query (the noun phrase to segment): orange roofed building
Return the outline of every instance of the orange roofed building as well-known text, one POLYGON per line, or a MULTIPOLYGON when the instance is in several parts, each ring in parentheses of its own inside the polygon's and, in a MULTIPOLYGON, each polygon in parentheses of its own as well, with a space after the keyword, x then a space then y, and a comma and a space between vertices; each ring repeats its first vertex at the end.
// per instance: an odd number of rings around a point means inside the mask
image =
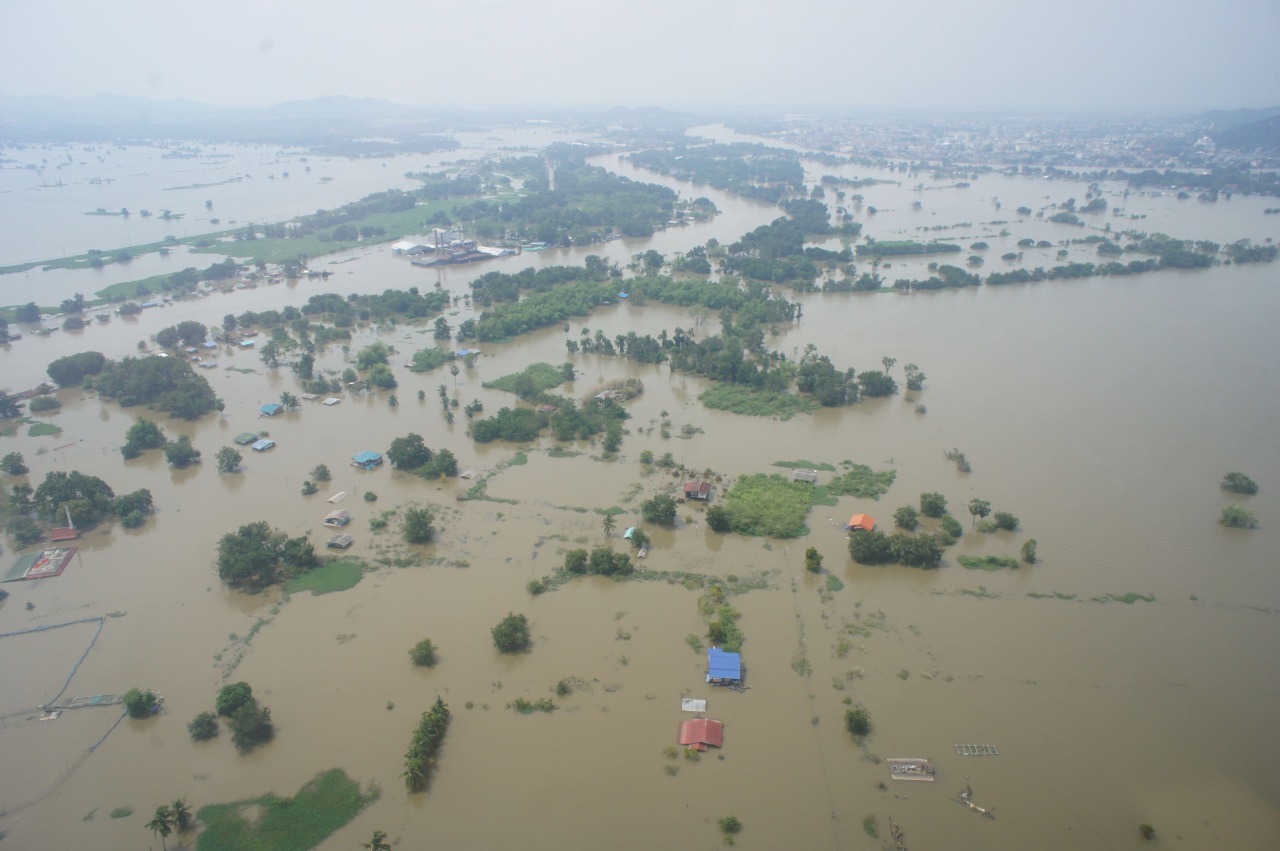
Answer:
POLYGON ((876 526, 876 522, 874 518, 866 514, 856 514, 851 517, 847 527, 850 530, 858 530, 873 531, 876 526))

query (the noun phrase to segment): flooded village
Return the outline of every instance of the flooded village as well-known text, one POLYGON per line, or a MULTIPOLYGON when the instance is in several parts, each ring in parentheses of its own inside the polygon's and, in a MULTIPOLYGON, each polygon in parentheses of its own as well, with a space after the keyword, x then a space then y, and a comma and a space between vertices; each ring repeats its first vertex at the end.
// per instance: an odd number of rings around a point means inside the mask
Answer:
MULTIPOLYGON (((197 817, 192 830, 167 836, 167 847, 211 848, 212 805, 235 804, 250 827, 270 808, 262 796, 301 797, 321 774, 340 768, 361 796, 347 820, 325 826, 314 848, 353 849, 381 830, 393 848, 505 848, 1128 848, 1145 844, 1139 824, 1184 847, 1270 848, 1280 841, 1280 759, 1273 729, 1280 689, 1271 650, 1280 638, 1280 577, 1273 565, 1280 482, 1276 264, 1233 261, 1218 245, 1271 246, 1280 229, 1274 196, 1179 197, 1182 187, 1135 188, 1117 177, 939 165, 956 138, 915 138, 874 162, 856 160, 850 128, 812 124, 785 132, 692 126, 681 145, 759 143, 794 152, 804 183, 784 199, 819 203, 834 225, 860 225, 803 242, 836 255, 809 288, 759 280, 760 296, 795 304, 794 318, 761 322, 758 348, 789 368, 825 355, 837 372, 886 374, 894 392, 756 417, 705 402, 718 381, 690 360, 640 358, 644 338, 706 342, 746 318, 666 295, 665 278, 704 288, 751 275, 721 270, 717 251, 790 214, 774 202, 686 177, 638 156, 642 146, 569 125, 499 126, 456 134, 457 148, 378 159, 326 157, 257 146, 220 146, 216 160, 163 160, 157 147, 6 149, 0 196, 7 220, 33 206, 30 240, 0 260, 13 265, 182 237, 172 249, 94 268, 29 269, 0 276, 0 303, 43 309, 0 349, 6 393, 38 387, 0 438, 0 456, 19 452, 29 472, 2 478, 5 492, 74 471, 106 481, 117 496, 149 490, 156 510, 133 528, 116 516, 81 530, 67 515, 45 525, 63 535, 21 547, 4 537, 0 610, 0 848, 156 846, 151 813, 181 798, 197 817), (51 306, 113 286, 211 263, 187 237, 284 221, 467 168, 535 155, 564 142, 591 143, 587 166, 670 192, 677 210, 703 199, 715 214, 665 214, 652 232, 556 244, 535 234, 475 233, 486 212, 433 224, 354 240, 291 271, 237 252, 237 275, 122 316, 119 301, 90 307, 84 328, 67 328, 51 306), (221 410, 182 420, 78 386, 53 387, 48 364, 90 350, 111 359, 183 358, 222 401, 221 410), (341 587, 240 586, 218 575, 224 536, 258 522, 313 547, 324 568, 344 558, 360 567, 341 587), (325 391, 307 386, 290 351, 269 364, 274 329, 234 320, 273 311, 338 328, 310 310, 327 293, 351 304, 390 292, 438 298, 442 308, 422 318, 354 314, 349 334, 308 351, 325 391), (459 331, 544 294, 527 287, 505 301, 497 274, 595 268, 600 295, 589 310, 507 333, 467 337, 459 331), (991 284, 985 276, 1092 262, 1126 230, 1216 245, 1204 267, 991 284), (188 726, 241 681, 269 713, 271 740, 237 749, 229 729, 198 742, 188 726), (931 566, 859 562, 850 552, 859 534, 943 535, 950 522, 960 531, 931 566), (796 534, 750 534, 721 527, 757 480, 778 482, 761 513, 801 498, 796 534), (145 417, 202 453, 199 463, 173 465, 159 447, 122 458, 129 430, 145 417), (406 748, 438 698, 448 723, 419 786, 406 783, 406 748), (556 434, 557 412, 593 403, 625 411, 614 432, 556 434), (550 420, 534 438, 477 440, 476 426, 507 408, 550 420), (409 434, 457 469, 427 478, 392 462, 409 434), (189 211, 184 226, 83 215, 94 209, 161 207, 189 211), (498 625, 523 614, 529 639, 517 653, 495 647, 498 625), (982 285, 925 289, 942 264, 984 278, 982 285), (208 339, 166 348, 156 336, 185 322, 204 325, 208 339), (536 363, 561 374, 541 395, 512 391, 536 363), (948 254, 874 254, 871 244, 956 244, 948 254), (377 346, 394 386, 378 388, 360 359, 377 346), (1219 485, 1237 469, 1257 481, 1257 494, 1239 497, 1219 485), (153 713, 123 714, 129 688, 154 692, 153 713), (1257 528, 1224 527, 1222 509, 1237 503, 1256 518, 1257 528), (411 543, 406 518, 427 508, 433 534, 411 543), (56 172, 25 166, 65 158, 62 190, 43 188, 56 172), (621 569, 585 569, 600 550, 620 557, 621 569), (1053 221, 1099 198, 1107 212, 1053 221), (680 271, 699 256, 717 261, 710 272, 680 271), (411 656, 425 638, 435 652, 428 666, 411 656), (241 454, 226 472, 216 459, 229 446, 241 454)), ((540 178, 450 202, 515 205, 540 178)), ((1215 167, 1202 145, 1191 162, 1107 160, 1105 166, 1215 167)))

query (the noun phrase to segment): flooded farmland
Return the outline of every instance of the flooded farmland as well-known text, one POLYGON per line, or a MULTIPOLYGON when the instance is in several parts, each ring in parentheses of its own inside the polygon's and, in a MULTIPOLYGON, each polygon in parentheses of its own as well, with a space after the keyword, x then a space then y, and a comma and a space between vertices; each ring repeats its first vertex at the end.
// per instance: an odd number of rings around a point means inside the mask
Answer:
MULTIPOLYGON (((515 397, 480 385, 535 362, 568 360, 561 327, 486 346, 473 369, 413 374, 399 365, 433 342, 429 326, 359 331, 350 352, 379 338, 396 349, 397 408, 375 393, 260 420, 258 407, 298 388, 288 369, 268 370, 253 351, 222 349, 207 376, 226 409, 196 422, 162 421, 167 435, 189 434, 205 463, 178 472, 155 450, 126 463, 118 449, 141 414, 75 388, 58 391, 57 435, 0 437, 0 453, 23 452, 33 486, 54 470, 98 475, 118 493, 150 488, 158 513, 137 531, 108 524, 87 532, 62 576, 8 584, 0 610, 0 827, 4 848, 141 847, 149 812, 180 795, 194 807, 275 793, 284 797, 333 766, 382 795, 319 848, 350 849, 381 828, 402 848, 719 848, 719 817, 737 815, 740 848, 886 848, 890 815, 914 848, 1131 848, 1144 821, 1184 847, 1274 848, 1280 841, 1280 673, 1272 657, 1280 637, 1280 580, 1274 552, 1280 507, 1278 292, 1274 265, 1256 264, 944 292, 794 295, 804 315, 767 342, 790 357, 812 342, 839 367, 879 368, 882 355, 921 366, 925 390, 777 421, 702 408, 703 378, 595 355, 573 355, 575 398, 625 377, 643 380, 618 458, 605 461, 599 443, 474 444, 462 419, 445 423, 436 388, 496 411, 515 397), (701 507, 682 504, 672 532, 642 523, 639 503, 686 480, 638 463, 645 449, 717 478, 717 500, 736 477, 799 458, 835 465, 846 459, 897 474, 885 497, 814 507, 804 537, 779 541, 710 532, 701 507), (366 573, 354 589, 323 595, 241 594, 222 585, 214 567, 219 537, 255 520, 323 542, 327 498, 342 490, 366 573), (650 531, 653 548, 642 566, 756 587, 736 595, 749 691, 708 688, 705 659, 685 638, 706 633, 695 591, 678 581, 577 578, 535 598, 526 585, 562 565, 565 550, 605 543, 599 508, 621 507, 612 543, 632 524, 650 531), (937 571, 853 563, 842 522, 862 511, 889 527, 894 509, 940 491, 966 529, 937 571), (224 735, 195 744, 185 728, 227 682, 248 681, 278 727, 274 742, 241 756, 224 735), (461 501, 475 481, 428 482, 387 468, 358 472, 347 461, 414 431, 484 477, 486 498, 461 501), (438 695, 454 715, 427 793, 407 794, 399 774, 414 725, 438 695), (68 697, 150 687, 166 697, 159 717, 121 722, 117 707, 78 709, 41 723, 35 710, 66 684, 68 697), (707 716, 725 722, 724 748, 670 760, 685 696, 708 699, 707 716), (419 547, 369 525, 380 513, 412 504, 434 507, 438 540, 419 547), (1220 527, 1223 473, 1244 470, 1262 489, 1243 501, 1261 525, 1250 531, 1220 527), (241 473, 218 474, 212 457, 239 432, 262 430, 278 443, 267 453, 246 452, 241 473), (517 657, 496 653, 489 629, 511 611, 529 616, 534 647, 517 657), (994 573, 963 568, 961 554, 1014 556, 1027 538, 1038 540, 1039 563, 994 573), (1018 532, 974 532, 964 507, 975 496, 1021 519, 1018 532), (886 757, 931 758, 936 783, 891 782, 886 757), (860 748, 843 728, 850 703, 868 708, 874 731, 860 748), (406 651, 426 636, 440 648, 435 668, 413 668, 406 651), (299 493, 310 469, 324 462, 335 475, 316 495, 299 493), (559 710, 522 716, 508 707, 516 699, 553 698, 559 710), (953 800, 966 786, 997 818, 984 820, 953 800), (810 545, 839 584, 804 570, 810 545), (961 743, 996 745, 999 756, 960 756, 961 743), (943 453, 964 450, 973 472, 961 474, 943 453)), ((723 212, 713 222, 599 246, 525 254, 473 269, 418 270, 380 245, 313 262, 332 278, 209 295, 76 331, 26 337, 0 353, 9 390, 35 385, 52 359, 91 348, 118 359, 166 325, 305 303, 312 294, 441 286, 461 296, 475 275, 603 255, 625 266, 632 253, 732 241, 781 211, 655 176, 606 156, 600 165, 713 199, 723 212)), ((915 188, 927 175, 865 188, 864 235, 987 243, 989 269, 1023 237, 1056 243, 1081 231, 1010 212, 1085 195, 1085 185, 980 176, 967 188, 915 188)), ((1204 205, 1103 185, 1107 200, 1147 219, 1114 224, 1220 241, 1277 236, 1259 198, 1204 205)), ((568 333, 649 334, 693 325, 684 309, 621 302, 572 323, 568 333)), ((32 284, 0 278, 4 303, 26 303, 32 284)), ((336 346, 318 358, 317 369, 341 372, 351 358, 336 346)), ((923 277, 924 261, 894 262, 885 277, 923 277)), ((60 283, 57 299, 93 290, 86 277, 60 283)), ((893 176, 847 165, 840 176, 893 176)))

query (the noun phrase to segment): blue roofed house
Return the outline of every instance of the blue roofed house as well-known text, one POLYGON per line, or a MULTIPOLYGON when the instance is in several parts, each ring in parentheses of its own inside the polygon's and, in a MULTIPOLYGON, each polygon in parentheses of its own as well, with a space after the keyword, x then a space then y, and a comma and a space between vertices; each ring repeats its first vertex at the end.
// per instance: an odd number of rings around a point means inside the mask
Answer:
POLYGON ((708 650, 708 664, 707 683, 714 685, 740 686, 742 682, 742 672, 741 657, 739 653, 724 651, 711 646, 708 650))
POLYGON ((261 406, 260 411, 262 416, 273 417, 284 412, 285 410, 284 406, 278 403, 269 403, 261 406))
POLYGON ((371 470, 379 466, 383 463, 383 456, 379 453, 370 451, 366 451, 353 456, 351 465, 366 470, 371 470))

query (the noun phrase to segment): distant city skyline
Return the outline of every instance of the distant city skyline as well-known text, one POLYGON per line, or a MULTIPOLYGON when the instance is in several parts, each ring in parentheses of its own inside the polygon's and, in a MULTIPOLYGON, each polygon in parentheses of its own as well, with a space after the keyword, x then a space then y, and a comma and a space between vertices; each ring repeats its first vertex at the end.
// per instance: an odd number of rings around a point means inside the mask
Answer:
POLYGON ((370 0, 357 4, 287 0, 229 0, 215 5, 133 0, 102 4, 53 0, 43 4, 11 4, 0 37, 0 93, 76 97, 102 93, 248 107, 337 95, 378 98, 413 106, 656 106, 672 108, 871 109, 1182 114, 1208 110, 1280 106, 1280 4, 1274 0, 1221 0, 1213 5, 1189 0, 1076 0, 1070 4, 1023 0, 728 0, 621 2, 602 0, 472 0, 466 4, 370 0))

